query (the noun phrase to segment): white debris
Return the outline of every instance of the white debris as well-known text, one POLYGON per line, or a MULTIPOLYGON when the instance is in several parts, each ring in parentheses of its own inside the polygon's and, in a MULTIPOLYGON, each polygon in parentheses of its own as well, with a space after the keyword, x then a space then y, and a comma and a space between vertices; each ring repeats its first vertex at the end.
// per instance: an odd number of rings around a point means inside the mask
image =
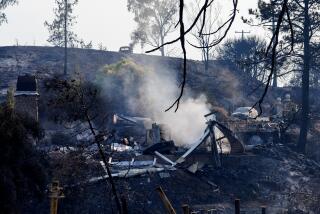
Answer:
POLYGON ((127 151, 131 151, 134 149, 130 146, 128 146, 123 144, 113 143, 111 146, 111 150, 113 151, 122 152, 127 151))
POLYGON ((137 162, 134 158, 130 161, 127 161, 113 162, 109 160, 109 164, 112 166, 119 167, 139 167, 154 166, 156 163, 156 158, 153 159, 155 160, 138 161, 137 162))

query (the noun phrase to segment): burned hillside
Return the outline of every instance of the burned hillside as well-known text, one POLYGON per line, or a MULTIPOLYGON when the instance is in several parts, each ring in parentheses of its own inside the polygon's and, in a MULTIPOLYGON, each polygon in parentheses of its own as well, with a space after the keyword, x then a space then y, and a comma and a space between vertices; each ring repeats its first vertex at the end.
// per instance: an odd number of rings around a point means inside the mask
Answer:
MULTIPOLYGON (((62 53, 63 49, 56 47, 35 47, 14 46, 10 47, 0 47, 1 65, 1 73, 2 75, 1 88, 6 88, 15 83, 18 74, 29 74, 36 75, 40 80, 57 75, 61 74, 61 64, 63 61, 62 53)), ((198 61, 189 60, 189 66, 190 72, 188 80, 188 84, 193 91, 200 93, 204 90, 208 92, 208 96, 212 96, 212 100, 219 102, 220 99, 230 98, 237 98, 238 102, 245 102, 247 98, 243 98, 244 92, 240 94, 232 94, 240 88, 246 89, 247 84, 247 80, 243 80, 232 67, 229 70, 229 66, 222 62, 212 61, 209 73, 203 72, 203 65, 198 61)), ((72 49, 70 52, 70 72, 73 73, 79 71, 88 79, 94 80, 96 76, 96 72, 100 70, 103 66, 108 65, 115 64, 129 56, 123 53, 82 49, 72 49)), ((139 65, 153 67, 153 70, 160 74, 163 70, 169 71, 173 78, 181 74, 182 59, 176 58, 162 58, 158 56, 151 56, 140 54, 134 54, 128 57, 139 65)))

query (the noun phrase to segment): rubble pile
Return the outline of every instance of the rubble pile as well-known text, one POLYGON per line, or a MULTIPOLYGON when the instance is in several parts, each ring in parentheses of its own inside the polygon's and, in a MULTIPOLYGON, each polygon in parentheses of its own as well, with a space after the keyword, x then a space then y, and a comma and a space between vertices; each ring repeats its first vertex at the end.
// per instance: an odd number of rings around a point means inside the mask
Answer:
MULTIPOLYGON (((162 129, 166 126, 160 126, 154 123, 148 128, 137 123, 143 118, 118 116, 124 122, 116 123, 115 130, 111 137, 104 138, 102 145, 110 167, 112 176, 115 180, 119 197, 124 198, 131 213, 166 213, 165 207, 156 190, 160 188, 164 191, 174 208, 181 211, 182 204, 188 204, 193 211, 207 210, 213 210, 217 213, 234 213, 234 199, 241 199, 241 209, 247 213, 258 213, 262 206, 266 206, 269 213, 319 213, 320 192, 316 191, 320 188, 320 164, 292 150, 288 144, 282 144, 275 140, 267 140, 255 145, 251 145, 249 150, 247 143, 240 140, 232 130, 217 121, 214 113, 205 115, 207 126, 200 138, 188 147, 175 146, 173 141, 165 137, 164 133, 170 134, 162 129), (137 136, 124 136, 120 133, 128 133, 132 130, 137 130, 135 126, 138 126, 137 136), (141 139, 143 133, 145 133, 145 140, 141 139), (227 150, 222 148, 228 146, 227 150)), ((106 166, 99 155, 98 148, 94 143, 81 149, 62 151, 70 157, 65 161, 71 166, 64 166, 54 169, 58 171, 66 169, 70 172, 62 173, 59 179, 64 185, 66 198, 61 204, 61 210, 66 213, 99 213, 112 212, 115 206, 106 166), (78 200, 84 202, 79 205, 78 200), (74 159, 73 155, 78 155, 74 159), (72 179, 67 178, 72 175, 72 179)), ((264 121, 258 123, 263 125, 264 121)))

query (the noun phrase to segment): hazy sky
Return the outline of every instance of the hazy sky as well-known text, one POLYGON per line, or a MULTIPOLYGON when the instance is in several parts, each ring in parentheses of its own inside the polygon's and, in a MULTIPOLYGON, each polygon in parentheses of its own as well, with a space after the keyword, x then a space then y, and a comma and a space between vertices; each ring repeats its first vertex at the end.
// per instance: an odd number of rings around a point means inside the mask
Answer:
MULTIPOLYGON (((135 27, 133 19, 133 15, 128 12, 126 5, 128 0, 79 0, 79 3, 75 10, 75 14, 78 18, 77 23, 74 29, 78 36, 86 41, 93 41, 95 49, 98 43, 103 43, 110 51, 117 51, 120 46, 128 45, 130 42, 130 34, 135 27)), ((48 33, 44 25, 44 21, 53 19, 53 14, 54 0, 20 0, 19 4, 6 9, 8 24, 3 24, 0 28, 0 46, 14 45, 18 39, 20 45, 35 45, 39 46, 46 45, 50 45, 47 41, 48 33)), ((239 0, 239 13, 231 31, 229 33, 229 37, 240 36, 240 34, 235 34, 234 31, 249 30, 253 33, 258 30, 249 27, 241 22, 240 17, 247 14, 248 8, 256 7, 258 0, 239 0)), ((230 5, 231 0, 220 0, 222 14, 228 14, 231 8, 230 5)), ((199 58, 199 51, 192 49, 189 53, 189 58, 199 58)), ((141 52, 138 48, 135 52, 141 52)))

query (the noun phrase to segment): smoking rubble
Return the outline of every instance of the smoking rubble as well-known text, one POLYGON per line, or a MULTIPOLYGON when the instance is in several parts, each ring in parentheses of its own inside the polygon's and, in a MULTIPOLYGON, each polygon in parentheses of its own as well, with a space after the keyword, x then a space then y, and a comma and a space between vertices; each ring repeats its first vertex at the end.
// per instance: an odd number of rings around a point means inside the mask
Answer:
POLYGON ((116 64, 107 66, 103 70, 98 82, 103 90, 103 95, 112 103, 112 107, 117 111, 122 111, 129 114, 149 117, 159 124, 166 124, 170 130, 172 138, 177 145, 188 146, 198 139, 202 134, 206 125, 204 115, 210 112, 210 106, 205 95, 194 96, 191 91, 187 89, 180 104, 178 111, 174 113, 174 109, 164 112, 176 99, 180 91, 178 85, 178 81, 175 74, 166 69, 156 70, 155 67, 162 67, 158 65, 150 66, 141 66, 129 59, 125 59, 116 64))

